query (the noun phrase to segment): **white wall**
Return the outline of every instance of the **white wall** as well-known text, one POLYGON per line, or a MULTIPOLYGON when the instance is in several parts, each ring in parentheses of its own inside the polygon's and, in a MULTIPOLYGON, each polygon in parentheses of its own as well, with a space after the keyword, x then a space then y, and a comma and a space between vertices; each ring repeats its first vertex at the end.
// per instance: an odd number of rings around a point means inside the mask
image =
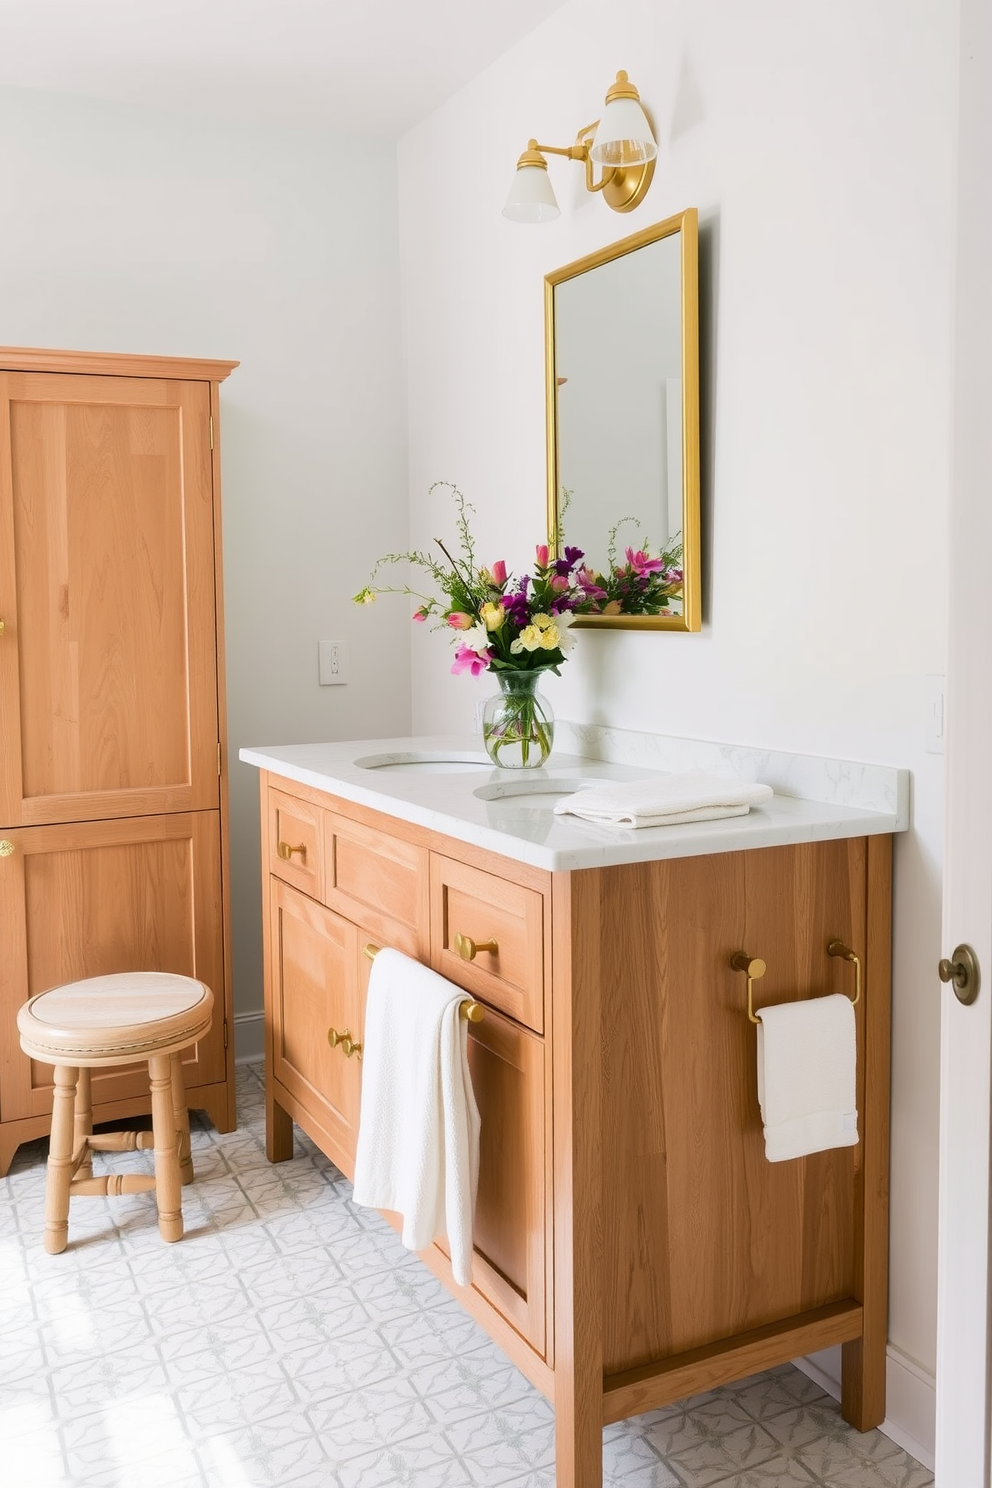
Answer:
POLYGON ((406 458, 399 327, 395 149, 363 139, 363 166, 342 184, 351 144, 339 138, 242 125, 0 88, 0 343, 240 359, 241 365, 222 387, 222 453, 236 1003, 241 1020, 262 1009, 257 771, 236 761, 239 746, 325 738, 393 736, 409 730, 409 673, 404 622, 384 609, 362 615, 349 603, 383 544, 405 546, 407 533, 406 458), (317 639, 346 640, 351 652, 351 684, 322 690, 317 683, 317 639))
MULTIPOLYGON (((839 0, 828 6, 780 0, 613 0, 607 21, 594 0, 573 0, 400 143, 400 221, 409 382, 413 539, 419 544, 451 530, 445 501, 424 496, 432 479, 454 479, 476 504, 480 557, 527 564, 544 531, 545 463, 542 277, 548 271, 691 204, 700 208, 705 597, 702 635, 581 633, 581 652, 546 689, 559 715, 572 719, 908 766, 914 773, 914 828, 897 846, 895 893, 891 1345, 930 1372, 934 1366, 938 998, 932 972, 940 953, 941 759, 924 752, 924 676, 944 670, 945 530, 949 475, 950 283, 956 77, 956 7, 943 0, 839 0), (580 168, 551 159, 562 217, 546 227, 513 226, 500 216, 516 158, 530 136, 562 146, 594 116, 618 67, 628 68, 656 122, 661 154, 647 202, 624 218, 584 193, 580 168)), ((486 679, 450 678, 444 640, 417 627, 414 644, 414 730, 470 726, 486 679)))

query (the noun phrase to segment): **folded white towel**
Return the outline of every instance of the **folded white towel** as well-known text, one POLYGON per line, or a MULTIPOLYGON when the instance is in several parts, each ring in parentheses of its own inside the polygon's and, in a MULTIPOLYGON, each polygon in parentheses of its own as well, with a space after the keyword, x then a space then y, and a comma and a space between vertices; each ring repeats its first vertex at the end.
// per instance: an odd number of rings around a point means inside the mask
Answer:
POLYGON ((856 1099, 856 1039, 854 1006, 848 997, 837 994, 763 1008, 758 1012, 757 1069, 758 1096, 764 1127, 766 1158, 773 1163, 831 1148, 851 1146, 858 1142, 856 1099))
POLYGON ((572 814, 595 823, 635 828, 675 824, 747 814, 750 808, 770 798, 774 792, 768 785, 725 778, 701 772, 686 772, 579 790, 558 800, 554 807, 555 814, 572 814))
POLYGON ((458 1013, 466 992, 428 968, 394 950, 381 949, 374 958, 369 984, 365 1023, 360 1119, 355 1166, 354 1199, 360 1205, 396 1211, 403 1216, 402 1243, 412 1250, 424 1250, 439 1234, 448 1236, 453 1276, 460 1286, 471 1283, 472 1229, 478 1179, 480 1118, 471 1083, 467 1050, 467 1023, 458 1013))

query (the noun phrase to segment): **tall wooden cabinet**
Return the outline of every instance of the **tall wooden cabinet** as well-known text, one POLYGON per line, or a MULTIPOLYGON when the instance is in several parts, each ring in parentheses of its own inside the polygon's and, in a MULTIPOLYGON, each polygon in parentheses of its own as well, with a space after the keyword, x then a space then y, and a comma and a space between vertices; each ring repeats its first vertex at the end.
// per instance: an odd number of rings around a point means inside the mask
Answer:
MULTIPOLYGON (((48 1131, 52 1071, 23 1057, 16 1034, 16 1009, 31 995, 68 980, 131 969, 166 970, 199 977, 213 988, 217 1009, 213 1031, 186 1057, 190 1106, 206 1110, 221 1131, 235 1125, 228 905, 226 752, 223 680, 218 391, 235 362, 0 349, 0 1102, 0 1174, 19 1144, 48 1131)), ((134 1114, 147 1106, 147 1084, 138 1069, 93 1072, 94 1117, 99 1121, 134 1114)))

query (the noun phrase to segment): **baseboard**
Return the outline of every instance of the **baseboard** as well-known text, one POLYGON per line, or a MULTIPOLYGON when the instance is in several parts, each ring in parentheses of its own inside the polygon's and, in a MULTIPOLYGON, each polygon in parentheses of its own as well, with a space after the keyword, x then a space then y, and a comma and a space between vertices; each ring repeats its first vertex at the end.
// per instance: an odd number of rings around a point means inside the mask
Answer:
POLYGON ((259 1012, 236 1014, 234 1018, 234 1031, 235 1063, 243 1063, 264 1060, 264 1012, 259 1012))
MULTIPOLYGON (((930 1470, 934 1468, 935 1438, 935 1378, 902 1352, 888 1345, 886 1365, 886 1416, 880 1430, 930 1470)), ((841 1350, 838 1346, 793 1361, 797 1367, 835 1399, 840 1400, 841 1350)))

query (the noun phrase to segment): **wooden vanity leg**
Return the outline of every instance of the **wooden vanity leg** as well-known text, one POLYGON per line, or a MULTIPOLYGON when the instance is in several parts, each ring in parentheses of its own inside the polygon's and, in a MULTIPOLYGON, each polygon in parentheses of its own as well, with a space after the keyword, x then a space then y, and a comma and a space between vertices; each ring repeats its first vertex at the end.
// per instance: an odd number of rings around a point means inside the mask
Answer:
POLYGON ((888 1271, 888 1206, 891 954, 891 837, 867 837, 867 937, 864 1001, 864 1071, 859 1073, 859 1109, 864 1112, 861 1180, 855 1209, 855 1263, 863 1309, 863 1336, 842 1346, 842 1415, 861 1432, 879 1426, 885 1418, 888 1271))
POLYGON ((596 875, 562 874, 553 879, 553 1011, 555 1255, 555 1365, 556 1481, 572 1488, 602 1488, 603 1387, 601 1193, 601 1000, 599 970, 600 910, 598 890, 587 882, 596 875))
POLYGON ((268 1159, 271 1163, 287 1161, 293 1157, 293 1123, 291 1117, 275 1100, 270 1081, 266 1080, 266 1151, 268 1159))

